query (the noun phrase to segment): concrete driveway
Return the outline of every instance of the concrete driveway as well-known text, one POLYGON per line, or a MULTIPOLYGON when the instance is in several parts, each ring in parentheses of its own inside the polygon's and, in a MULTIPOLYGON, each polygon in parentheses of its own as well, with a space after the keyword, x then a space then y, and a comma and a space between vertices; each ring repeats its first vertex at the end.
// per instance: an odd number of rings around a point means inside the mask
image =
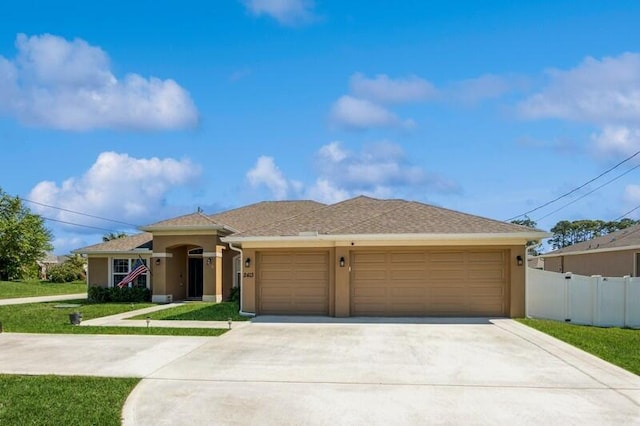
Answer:
POLYGON ((252 324, 207 342, 149 375, 131 394, 124 408, 124 425, 198 425, 202 424, 335 425, 511 424, 579 425, 640 424, 640 378, 536 331, 510 320, 407 320, 403 323, 380 320, 357 320, 307 319, 305 323, 296 323, 299 319, 261 317, 252 324))

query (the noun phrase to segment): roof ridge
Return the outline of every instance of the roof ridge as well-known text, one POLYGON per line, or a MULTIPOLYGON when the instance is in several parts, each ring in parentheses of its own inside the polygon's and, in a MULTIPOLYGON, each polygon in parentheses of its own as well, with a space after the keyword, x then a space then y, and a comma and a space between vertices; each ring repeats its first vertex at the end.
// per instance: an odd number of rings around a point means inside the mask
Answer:
POLYGON ((381 200, 370 197, 362 196, 366 198, 384 202, 391 201, 397 202, 398 200, 404 204, 393 207, 378 214, 372 215, 361 221, 356 222, 352 222, 330 230, 331 233, 342 230, 346 227, 351 227, 355 225, 359 225, 367 222, 384 215, 392 212, 406 206, 406 204, 411 202, 405 200, 399 199, 381 200))
MULTIPOLYGON (((329 205, 319 202, 315 202, 319 204, 319 207, 312 209, 308 211, 302 212, 271 222, 265 225, 262 225, 255 227, 247 229, 241 231, 240 234, 243 234, 251 231, 255 229, 268 228, 272 227, 277 224, 287 221, 302 215, 312 213, 310 212, 315 212, 321 209, 328 208, 334 204, 329 205)), ((299 200, 302 201, 314 201, 312 200, 299 200)), ((292 201, 297 201, 295 200, 289 200, 292 201)))

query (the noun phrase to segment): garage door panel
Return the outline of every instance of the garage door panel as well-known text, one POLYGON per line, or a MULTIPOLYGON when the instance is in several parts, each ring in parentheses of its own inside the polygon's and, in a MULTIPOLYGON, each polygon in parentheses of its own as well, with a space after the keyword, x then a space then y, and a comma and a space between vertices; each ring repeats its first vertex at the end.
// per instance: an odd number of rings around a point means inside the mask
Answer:
POLYGON ((358 253, 354 255, 357 263, 362 264, 370 263, 379 264, 385 261, 385 253, 358 253))
POLYGON ((400 263, 404 264, 408 263, 420 263, 424 264, 426 256, 426 253, 414 252, 392 252, 389 257, 392 264, 400 263))
POLYGON ((355 253, 351 256, 353 271, 351 277, 351 315, 384 315, 388 316, 409 315, 477 315, 504 315, 506 304, 505 300, 507 276, 504 250, 463 250, 459 251, 435 250, 394 251, 389 250, 384 252, 355 253), (379 263, 368 263, 376 259, 379 263))
POLYGON ((407 281, 412 282, 420 282, 424 276, 424 271, 390 271, 389 278, 394 281, 399 282, 407 281))
POLYGON ((429 252, 429 258, 430 262, 435 263, 444 264, 448 263, 453 264, 459 264, 465 260, 465 252, 429 252))
POLYGON ((281 253, 260 253, 258 267, 258 294, 259 314, 290 314, 329 315, 329 257, 327 252, 283 252, 281 253))

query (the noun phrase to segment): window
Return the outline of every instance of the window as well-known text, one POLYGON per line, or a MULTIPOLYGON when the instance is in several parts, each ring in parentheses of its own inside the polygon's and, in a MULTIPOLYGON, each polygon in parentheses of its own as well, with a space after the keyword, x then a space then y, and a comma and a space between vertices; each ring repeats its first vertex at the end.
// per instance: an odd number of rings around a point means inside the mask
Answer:
MULTIPOLYGON (((114 258, 112 262, 112 286, 116 286, 121 280, 125 278, 135 264, 138 259, 137 258, 129 259, 124 259, 114 258)), ((147 272, 134 279, 130 286, 139 287, 148 288, 148 272, 147 272)), ((142 262, 147 266, 147 260, 142 258, 142 262)))

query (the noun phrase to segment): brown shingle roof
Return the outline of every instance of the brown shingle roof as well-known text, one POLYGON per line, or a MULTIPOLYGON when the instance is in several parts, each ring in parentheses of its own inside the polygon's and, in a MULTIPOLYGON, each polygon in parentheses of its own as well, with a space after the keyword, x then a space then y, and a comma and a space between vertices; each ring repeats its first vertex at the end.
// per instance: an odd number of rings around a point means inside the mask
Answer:
POLYGON ((197 226, 220 225, 220 224, 213 220, 208 216, 199 212, 197 212, 161 221, 150 225, 145 226, 142 228, 165 228, 182 227, 197 226))
POLYGON ((619 230, 603 236, 562 248, 542 255, 546 257, 551 256, 592 250, 613 249, 619 248, 622 249, 633 246, 640 246, 640 225, 636 225, 620 230, 619 230))
POLYGON ((234 236, 244 237, 255 236, 294 236, 304 232, 316 232, 320 234, 346 235, 365 234, 444 234, 533 232, 531 228, 480 217, 421 203, 402 200, 382 200, 361 196, 259 227, 250 229, 234 236))
POLYGON ((310 212, 326 206, 325 204, 307 200, 301 200, 299 201, 265 201, 211 215, 208 217, 213 221, 224 224, 238 231, 244 231, 249 229, 258 228, 274 222, 310 212))
POLYGON ((130 251, 137 249, 152 249, 152 234, 147 232, 137 234, 112 240, 78 249, 73 252, 79 253, 108 252, 130 251))

